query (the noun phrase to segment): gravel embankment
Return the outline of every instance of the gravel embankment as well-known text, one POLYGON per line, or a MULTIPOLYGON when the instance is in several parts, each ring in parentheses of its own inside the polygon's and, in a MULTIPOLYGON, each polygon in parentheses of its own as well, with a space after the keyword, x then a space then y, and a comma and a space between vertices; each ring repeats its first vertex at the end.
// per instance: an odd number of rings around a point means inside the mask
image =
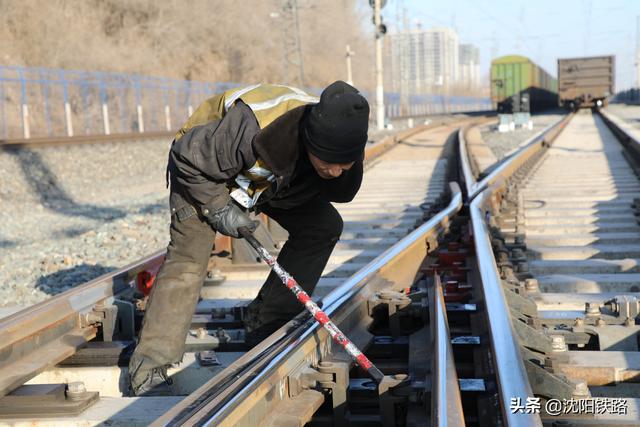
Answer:
POLYGON ((523 129, 518 129, 514 131, 501 133, 497 131, 497 120, 489 124, 482 126, 480 130, 483 139, 493 152, 499 161, 521 144, 548 126, 554 123, 562 117, 564 113, 561 111, 553 111, 548 113, 532 115, 533 130, 523 129))
POLYGON ((169 140, 147 140, 42 148, 33 148, 0 152, 0 203, 3 208, 0 213, 0 306, 29 305, 134 261, 166 246, 168 238, 168 193, 164 186, 165 169, 169 140))

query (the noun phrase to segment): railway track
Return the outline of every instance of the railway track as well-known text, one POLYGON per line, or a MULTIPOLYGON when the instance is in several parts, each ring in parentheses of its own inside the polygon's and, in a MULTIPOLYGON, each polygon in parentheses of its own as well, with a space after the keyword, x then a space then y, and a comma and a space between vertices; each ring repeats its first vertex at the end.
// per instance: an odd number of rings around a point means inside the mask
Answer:
MULTIPOLYGON (((634 142, 621 134, 630 153, 624 156, 601 116, 578 114, 547 128, 476 183, 463 138, 472 121, 434 126, 370 150, 363 188, 353 203, 339 207, 346 229, 314 294, 337 324, 387 376, 379 387, 365 376, 312 320, 295 319, 252 350, 244 348, 242 332, 243 304, 254 295, 267 272, 240 243, 231 247, 240 264, 218 257, 206 282, 192 324, 184 362, 170 370, 175 396, 124 398, 124 366, 141 315, 131 283, 149 278, 162 257, 161 253, 0 321, 0 354, 6 355, 0 367, 0 421, 18 426, 17 416, 39 419, 43 425, 123 424, 136 425, 368 425, 636 425, 635 380, 637 371, 637 294, 635 242, 635 201, 634 142), (582 411, 550 414, 552 402, 583 402, 582 411), (594 414, 584 403, 609 405, 608 413, 594 414), (610 413, 625 403, 626 414, 610 413)), ((275 250, 283 237, 275 224, 268 224, 275 250)))
MULTIPOLYGON (((110 418, 120 423, 145 425, 181 399, 177 397, 142 399, 149 406, 135 412, 130 407, 132 400, 122 396, 125 386, 120 365, 126 365, 127 347, 134 334, 133 324, 139 324, 140 319, 130 284, 152 275, 162 259, 162 254, 158 253, 122 270, 98 279, 0 321, 6 357, 0 367, 2 395, 7 395, 30 380, 29 384, 17 391, 39 396, 42 390, 31 384, 82 382, 86 390, 100 392, 100 400, 79 418, 59 418, 58 423, 97 423, 110 418)), ((456 126, 437 123, 420 128, 429 130, 429 136, 409 139, 407 144, 394 148, 388 160, 380 154, 396 145, 396 138, 387 138, 367 149, 367 178, 379 180, 377 189, 366 183, 357 202, 342 212, 345 220, 345 233, 318 287, 317 296, 322 296, 408 232, 444 191, 447 159, 453 147, 444 143, 456 126), (381 191, 399 193, 399 184, 403 193, 387 206, 384 214, 372 212, 372 207, 380 205, 381 191), (404 187, 402 178, 425 182, 412 189, 404 187)), ((242 320, 241 298, 252 298, 267 272, 264 267, 256 263, 240 265, 236 261, 243 256, 243 247, 231 247, 236 263, 217 256, 216 270, 225 276, 224 282, 216 274, 205 283, 203 299, 193 320, 194 334, 188 338, 189 353, 174 373, 176 393, 180 395, 188 394, 209 378, 243 354, 242 320), (195 359, 203 355, 196 352, 207 349, 230 350, 218 353, 221 367, 195 359)), ((5 400, 5 417, 21 414, 26 417, 51 415, 53 406, 60 406, 68 400, 63 390, 46 406, 18 398, 24 406, 9 395, 5 400)), ((72 415, 87 406, 96 397, 89 393, 67 412, 72 415)), ((414 130, 399 136, 407 139, 414 130)))
MULTIPOLYGON (((636 196, 639 186, 635 156, 637 141, 626 140, 627 152, 606 124, 614 125, 606 116, 583 111, 575 115, 550 148, 535 153, 512 178, 509 183, 486 198, 475 198, 472 207, 492 214, 490 221, 493 249, 496 254, 505 295, 511 311, 515 335, 518 339, 530 385, 526 395, 542 397, 541 419, 548 425, 563 418, 573 425, 639 425, 636 379, 638 346, 637 305, 640 288, 637 274, 638 222, 635 213, 636 196), (575 402, 585 398, 590 406, 579 407, 575 402)), ((517 401, 509 404, 518 412, 522 412, 517 401)), ((538 419, 531 419, 530 425, 540 424, 538 419)), ((504 399, 518 396, 506 394, 504 399)))

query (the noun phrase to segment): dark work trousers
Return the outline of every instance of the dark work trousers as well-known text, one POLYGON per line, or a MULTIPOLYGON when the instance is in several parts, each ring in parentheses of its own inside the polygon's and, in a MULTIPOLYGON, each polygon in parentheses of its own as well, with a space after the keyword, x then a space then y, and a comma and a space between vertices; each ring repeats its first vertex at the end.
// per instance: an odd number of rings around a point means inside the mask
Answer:
POLYGON ((129 366, 132 376, 132 385, 144 380, 150 369, 166 366, 181 360, 184 350, 185 340, 199 296, 215 237, 215 231, 205 222, 194 211, 190 217, 180 220, 176 214, 171 215, 170 239, 165 260, 156 277, 147 305, 139 342, 130 361, 129 366))
MULTIPOLYGON (((166 366, 181 360, 184 350, 185 340, 198 299, 215 236, 213 229, 196 214, 181 221, 173 214, 170 231, 170 240, 166 259, 159 271, 148 302, 139 342, 129 364, 132 375, 136 375, 140 382, 144 374, 153 368, 166 366)), ((315 198, 301 205, 287 210, 268 206, 262 210, 288 231, 289 237, 278 257, 278 261, 288 272, 292 274, 308 294, 312 293, 333 249, 341 234, 343 223, 339 214, 329 202, 315 198)), ((301 305, 275 274, 271 272, 256 298, 250 305, 251 318, 247 323, 247 329, 254 330, 262 325, 284 323, 304 309, 301 305)))
MULTIPOLYGON (((264 214, 275 220, 289 233, 289 237, 279 253, 278 263, 293 276, 304 290, 311 295, 341 234, 343 226, 342 217, 329 202, 315 198, 302 205, 291 209, 274 208, 269 206, 263 209, 264 214)), ((282 283, 279 277, 272 271, 260 290, 258 295, 249 306, 249 319, 245 323, 248 331, 254 330, 263 325, 271 324, 275 327, 285 323, 301 312, 304 308, 291 292, 282 283), (254 324, 252 318, 257 320, 254 324)))

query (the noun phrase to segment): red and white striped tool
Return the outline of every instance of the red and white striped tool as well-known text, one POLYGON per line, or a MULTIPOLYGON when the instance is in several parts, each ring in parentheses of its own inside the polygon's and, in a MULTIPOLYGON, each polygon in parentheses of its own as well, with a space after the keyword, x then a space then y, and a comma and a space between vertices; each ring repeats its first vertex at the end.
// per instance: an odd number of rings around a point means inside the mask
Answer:
POLYGON ((298 284, 296 280, 279 265, 277 261, 260 243, 246 227, 240 227, 239 232, 257 252, 262 260, 266 262, 280 278, 283 283, 296 297, 299 302, 303 304, 305 308, 324 328, 328 332, 335 342, 342 346, 345 350, 356 362, 363 369, 379 384, 380 384, 385 375, 376 367, 372 363, 339 329, 310 297, 298 284))

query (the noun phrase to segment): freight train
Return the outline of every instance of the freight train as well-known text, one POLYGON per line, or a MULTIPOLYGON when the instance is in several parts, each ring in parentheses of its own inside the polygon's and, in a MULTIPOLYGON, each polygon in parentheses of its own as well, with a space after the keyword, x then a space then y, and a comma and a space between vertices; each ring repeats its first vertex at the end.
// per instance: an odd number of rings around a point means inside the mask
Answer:
POLYGON ((494 59, 491 64, 491 98, 495 109, 502 114, 537 112, 557 106, 557 80, 550 75, 543 69, 524 56, 510 55, 494 59))
POLYGON ((611 56, 558 59, 558 99, 559 105, 566 108, 575 109, 583 107, 594 107, 598 108, 606 105, 610 96, 614 93, 615 57, 611 56))

